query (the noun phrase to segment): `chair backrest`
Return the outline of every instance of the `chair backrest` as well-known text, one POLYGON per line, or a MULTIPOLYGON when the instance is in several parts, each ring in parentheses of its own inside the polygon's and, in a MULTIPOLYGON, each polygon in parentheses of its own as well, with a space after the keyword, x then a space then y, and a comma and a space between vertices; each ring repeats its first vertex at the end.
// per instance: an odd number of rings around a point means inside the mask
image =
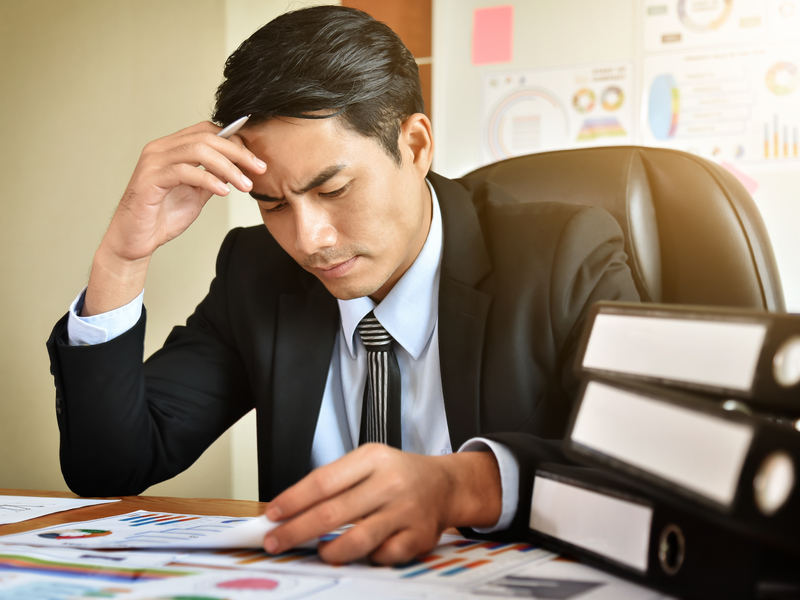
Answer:
POLYGON ((751 197, 738 180, 726 170, 712 162, 684 152, 646 147, 619 146, 558 151, 515 157, 477 169, 464 177, 492 182, 523 202, 555 201, 597 206, 605 209, 617 219, 624 233, 628 263, 643 301, 664 303, 740 307, 774 311, 786 311, 774 254, 762 219, 751 197))

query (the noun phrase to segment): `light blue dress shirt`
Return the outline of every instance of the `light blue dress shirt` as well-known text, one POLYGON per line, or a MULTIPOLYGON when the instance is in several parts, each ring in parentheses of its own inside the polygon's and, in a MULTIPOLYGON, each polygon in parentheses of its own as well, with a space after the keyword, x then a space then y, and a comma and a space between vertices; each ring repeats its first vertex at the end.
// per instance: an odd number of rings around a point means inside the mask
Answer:
MULTIPOLYGON (((363 396, 367 375, 366 350, 356 330, 358 324, 371 310, 395 341, 395 350, 401 375, 401 417, 402 447, 404 451, 427 455, 443 455, 452 453, 441 383, 438 331, 438 300, 443 234, 441 214, 435 191, 428 182, 432 198, 432 221, 425 244, 412 265, 379 304, 367 297, 338 301, 342 323, 336 339, 312 446, 311 467, 315 468, 337 460, 358 445, 363 396)), ((109 341, 133 327, 142 315, 143 293, 127 305, 113 311, 89 317, 78 317, 83 301, 83 291, 71 306, 68 321, 69 340, 72 345, 95 344, 109 341)), ((475 530, 484 533, 505 529, 510 525, 517 508, 519 468, 515 458, 504 445, 482 438, 473 438, 465 443, 458 451, 492 451, 499 463, 502 487, 502 513, 497 523, 491 528, 475 530)))

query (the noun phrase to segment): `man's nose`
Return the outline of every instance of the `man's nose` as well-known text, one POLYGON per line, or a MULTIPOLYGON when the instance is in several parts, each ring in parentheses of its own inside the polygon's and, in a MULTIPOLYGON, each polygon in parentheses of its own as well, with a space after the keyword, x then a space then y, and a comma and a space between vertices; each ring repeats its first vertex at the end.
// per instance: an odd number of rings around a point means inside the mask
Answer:
POLYGON ((337 237, 337 232, 326 211, 322 207, 305 204, 296 211, 296 247, 299 252, 305 255, 310 256, 323 249, 335 246, 337 237))

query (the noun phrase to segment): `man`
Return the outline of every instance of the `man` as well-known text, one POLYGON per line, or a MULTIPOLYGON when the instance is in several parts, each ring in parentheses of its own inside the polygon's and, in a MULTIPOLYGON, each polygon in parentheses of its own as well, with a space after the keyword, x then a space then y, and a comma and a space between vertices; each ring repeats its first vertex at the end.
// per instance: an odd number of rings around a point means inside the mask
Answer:
POLYGON ((185 469, 224 431, 251 408, 257 408, 261 497, 272 500, 267 517, 285 522, 265 539, 266 550, 277 553, 349 522, 357 525, 319 550, 325 560, 342 563, 365 555, 379 563, 404 562, 431 548, 448 525, 519 536, 526 526, 533 470, 538 460, 559 459, 558 445, 541 440, 562 435, 574 386, 571 361, 587 309, 598 299, 636 299, 617 223, 603 211, 570 205, 520 204, 487 185, 451 181, 429 172, 433 151, 430 123, 423 111, 417 68, 412 56, 390 29, 358 11, 339 7, 316 7, 282 15, 251 36, 228 60, 213 120, 222 125, 251 114, 247 127, 227 141, 215 135, 221 128, 204 122, 147 145, 94 259, 88 287, 54 331, 48 344, 56 383, 62 470, 70 488, 84 495, 134 494, 185 469), (184 232, 213 194, 226 195, 228 183, 256 198, 266 227, 233 230, 222 245, 209 295, 144 366, 141 361, 145 314, 140 301, 150 257, 158 247, 184 232), (372 336, 364 327, 381 327, 378 337, 395 340, 376 365, 372 336))

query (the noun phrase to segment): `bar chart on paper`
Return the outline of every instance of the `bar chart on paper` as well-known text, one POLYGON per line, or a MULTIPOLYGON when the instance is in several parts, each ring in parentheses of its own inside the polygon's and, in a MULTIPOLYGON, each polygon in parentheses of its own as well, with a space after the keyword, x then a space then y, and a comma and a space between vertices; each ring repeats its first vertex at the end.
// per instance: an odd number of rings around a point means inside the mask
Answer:
POLYGON ((138 511, 123 515, 63 525, 2 537, 0 542, 10 544, 22 544, 34 546, 49 546, 99 548, 149 548, 188 547, 202 545, 255 520, 251 518, 244 518, 190 515, 138 511))
POLYGON ((181 556, 181 562, 189 567, 195 565, 271 570, 278 568, 284 572, 295 572, 319 575, 419 582, 456 586, 470 585, 482 582, 521 565, 549 560, 556 555, 536 546, 524 543, 504 543, 468 540, 459 536, 443 536, 440 544, 430 553, 406 564, 389 567, 376 567, 365 562, 339 566, 328 565, 321 561, 314 549, 296 549, 277 555, 271 555, 259 550, 221 550, 213 553, 207 552, 188 553, 181 556))

